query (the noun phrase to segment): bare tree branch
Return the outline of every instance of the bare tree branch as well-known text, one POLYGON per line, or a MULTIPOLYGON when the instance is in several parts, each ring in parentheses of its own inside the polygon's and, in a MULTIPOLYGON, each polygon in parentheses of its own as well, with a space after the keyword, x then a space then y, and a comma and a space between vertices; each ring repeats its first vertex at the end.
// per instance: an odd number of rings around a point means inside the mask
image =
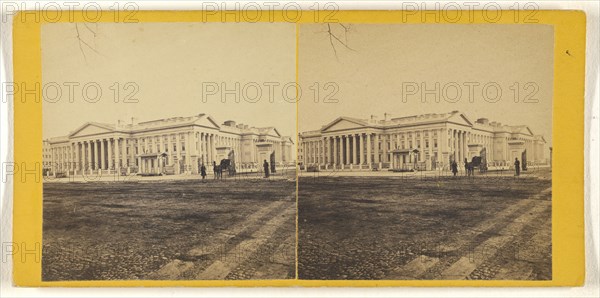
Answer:
MULTIPOLYGON (((101 56, 106 57, 98 51, 97 51, 95 47, 91 46, 88 42, 85 41, 83 37, 79 27, 79 23, 75 23, 76 35, 78 42, 80 50, 87 64, 88 61, 85 52, 84 46, 91 50, 95 53, 101 56)), ((86 23, 83 23, 86 28, 93 34, 94 38, 94 45, 96 41, 97 32, 97 28, 96 26, 96 30, 92 30, 86 23)))
POLYGON ((339 43, 340 44, 347 49, 352 51, 356 51, 353 49, 348 45, 347 36, 348 31, 352 28, 348 25, 344 25, 340 23, 337 24, 342 27, 344 31, 344 40, 341 39, 333 32, 332 27, 330 23, 327 23, 327 31, 330 43, 336 59, 338 59, 337 51, 335 43, 339 43))
POLYGON ((78 42, 80 50, 84 58, 84 60, 86 63, 87 65, 87 57, 84 50, 83 51, 82 42, 81 44, 82 40, 80 34, 79 28, 77 23, 76 22, 75 27, 77 36, 76 36, 79 42, 78 42))
POLYGON ((334 44, 333 43, 333 38, 332 40, 333 33, 331 31, 331 27, 329 23, 327 24, 328 28, 328 32, 327 30, 329 36, 329 40, 331 45, 334 52, 334 54, 336 58, 336 60, 338 59, 337 52, 337 51, 334 44))

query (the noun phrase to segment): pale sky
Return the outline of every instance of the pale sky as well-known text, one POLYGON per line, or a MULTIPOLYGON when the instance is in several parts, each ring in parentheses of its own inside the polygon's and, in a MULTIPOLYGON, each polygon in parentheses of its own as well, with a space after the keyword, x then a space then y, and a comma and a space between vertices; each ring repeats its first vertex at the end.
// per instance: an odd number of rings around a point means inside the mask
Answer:
MULTIPOLYGON (((80 44, 74 23, 45 24, 42 28, 42 78, 44 84, 76 82, 74 104, 68 101, 68 87, 62 87, 63 94, 58 103, 43 102, 43 138, 65 135, 88 121, 111 123, 136 117, 139 121, 207 113, 221 123, 229 119, 255 126, 276 126, 283 135, 296 135, 296 105, 282 99, 283 85, 295 82, 296 24, 284 23, 197 23, 79 24, 80 44), (202 83, 223 84, 233 90, 237 81, 242 88, 253 82, 261 86, 262 96, 258 103, 250 103, 241 98, 241 103, 234 103, 232 95, 222 104, 219 93, 202 102, 202 83), (140 88, 135 95, 139 103, 114 103, 114 91, 110 88, 119 82, 121 100, 134 89, 123 90, 126 82, 133 82, 140 88), (96 103, 86 102, 82 96, 82 86, 90 82, 97 82, 102 90, 102 98, 96 103), (264 84, 274 83, 274 103, 269 103, 269 87, 264 84)), ((334 39, 329 40, 326 24, 301 24, 299 28, 299 81, 302 92, 299 108, 299 131, 316 129, 342 115, 363 118, 375 113, 381 119, 386 111, 396 117, 427 113, 440 113, 458 110, 465 112, 472 120, 481 117, 511 125, 525 124, 551 142, 553 67, 553 28, 548 25, 471 25, 344 24, 349 30, 346 34, 340 24, 331 24, 334 35, 348 44, 349 50, 334 39), (433 90, 437 81, 442 86, 455 82, 462 87, 462 96, 458 103, 434 102, 431 95, 427 103, 420 103, 420 91, 402 103, 402 84, 413 82, 433 90), (502 98, 496 103, 487 103, 481 95, 483 84, 496 82, 502 91, 502 98), (335 104, 321 102, 334 88, 324 88, 329 81, 339 88, 334 96, 339 102, 335 104), (468 89, 464 82, 476 82, 474 102, 468 102, 468 89), (536 103, 522 103, 525 96, 535 89, 536 103), (519 103, 514 102, 516 82, 520 88, 519 103), (317 88, 319 103, 314 103, 317 88), (524 89, 530 81, 536 85, 524 89), (337 58, 332 48, 331 41, 336 48, 337 58)), ((255 89, 249 88, 249 96, 253 96, 255 89)))
MULTIPOLYGON (((295 142, 296 128, 296 105, 282 100, 282 87, 274 87, 274 103, 269 102, 268 87, 261 87, 263 97, 256 103, 250 103, 241 98, 241 103, 235 103, 233 96, 229 96, 225 104, 220 101, 220 93, 207 98, 207 103, 202 103, 202 90, 203 82, 220 84, 225 81, 227 89, 235 89, 235 82, 240 82, 240 89, 254 82, 261 86, 266 82, 272 82, 282 85, 295 82, 295 52, 296 48, 295 25, 288 23, 150 23, 126 24, 103 23, 86 25, 81 22, 78 27, 82 43, 78 42, 76 25, 68 23, 42 25, 42 76, 44 87, 52 81, 62 85, 66 82, 76 82, 81 85, 75 88, 74 104, 69 102, 68 87, 60 88, 63 92, 61 100, 56 103, 43 102, 43 138, 66 135, 87 121, 115 123, 117 119, 128 120, 135 116, 140 121, 205 113, 211 115, 221 123, 229 119, 253 126, 274 126, 284 135, 291 136, 295 142), (114 103, 114 92, 110 87, 119 82, 121 100, 134 89, 123 90, 126 82, 135 82, 139 88, 135 98, 140 99, 138 103, 114 103), (102 98, 96 103, 88 103, 82 96, 83 84, 96 81, 102 89, 102 98)), ((247 88, 249 100, 256 95, 256 88, 247 88)))
MULTIPOLYGON (((386 112, 396 116, 406 116, 427 113, 441 113, 460 110, 473 120, 481 117, 511 125, 528 125, 535 134, 542 134, 551 143, 553 81, 553 27, 548 25, 469 25, 345 24, 347 33, 340 24, 331 24, 332 33, 347 44, 350 50, 334 39, 330 41, 326 24, 300 25, 299 50, 299 80, 304 93, 299 105, 299 132, 317 129, 340 116, 349 116, 366 119, 375 113, 381 120, 386 112), (441 98, 441 103, 435 103, 431 95, 427 103, 420 103, 421 93, 407 97, 407 103, 402 102, 402 82, 426 83, 426 88, 434 90, 436 81, 440 83, 440 89, 448 83, 455 82, 462 86, 462 96, 458 103, 450 103, 441 98), (334 82, 339 88, 335 96, 339 103, 314 103, 311 87, 317 83, 321 86, 328 82, 334 82), (483 85, 490 82, 498 83, 503 95, 497 103, 490 103, 484 100, 481 94, 483 85), (481 85, 474 87, 475 95, 473 104, 468 101, 468 87, 464 86, 464 82, 476 82, 481 85), (521 103, 526 95, 533 91, 535 86, 539 88, 533 98, 538 99, 538 103, 521 103), (514 92, 510 89, 516 82, 520 85, 519 103, 514 102, 514 92), (336 48, 337 58, 332 48, 331 41, 336 48), (528 82, 536 83, 525 90, 528 82)), ((329 92, 321 89, 321 98, 329 92)), ((453 89, 448 89, 450 97, 454 95, 453 89)))

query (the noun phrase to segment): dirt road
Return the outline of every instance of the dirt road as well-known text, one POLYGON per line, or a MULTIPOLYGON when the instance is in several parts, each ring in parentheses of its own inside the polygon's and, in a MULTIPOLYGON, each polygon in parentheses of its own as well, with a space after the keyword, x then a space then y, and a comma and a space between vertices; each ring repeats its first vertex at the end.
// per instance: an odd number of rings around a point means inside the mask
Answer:
POLYGON ((197 180, 110 183, 45 183, 44 188, 44 212, 42 272, 44 281, 63 280, 167 279, 230 279, 295 278, 295 181, 267 180, 246 180, 208 181, 202 184, 197 180))
POLYGON ((536 174, 517 178, 508 176, 467 178, 463 177, 438 177, 434 179, 383 177, 337 177, 299 178, 299 278, 306 279, 551 279, 551 183, 549 171, 540 171, 536 174))

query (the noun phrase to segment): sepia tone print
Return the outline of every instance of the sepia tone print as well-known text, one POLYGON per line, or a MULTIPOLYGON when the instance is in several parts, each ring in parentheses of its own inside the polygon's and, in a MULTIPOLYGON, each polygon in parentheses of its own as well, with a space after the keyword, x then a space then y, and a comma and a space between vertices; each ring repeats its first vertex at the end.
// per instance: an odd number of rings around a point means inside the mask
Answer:
POLYGON ((280 91, 261 100, 246 101, 243 86, 263 86, 267 83, 283 85, 295 79, 295 27, 291 24, 238 24, 188 23, 98 24, 45 24, 42 29, 43 84, 76 89, 72 98, 45 99, 43 106, 43 234, 42 281, 87 280, 230 280, 295 279, 296 155, 295 105, 284 100, 280 91))
POLYGON ((299 80, 301 86, 319 82, 336 82, 335 94, 329 102, 299 101, 298 272, 300 279, 335 280, 431 280, 435 279, 518 280, 552 280, 551 204, 552 192, 552 127, 553 31, 551 26, 491 25, 424 25, 313 24, 299 26, 299 80))

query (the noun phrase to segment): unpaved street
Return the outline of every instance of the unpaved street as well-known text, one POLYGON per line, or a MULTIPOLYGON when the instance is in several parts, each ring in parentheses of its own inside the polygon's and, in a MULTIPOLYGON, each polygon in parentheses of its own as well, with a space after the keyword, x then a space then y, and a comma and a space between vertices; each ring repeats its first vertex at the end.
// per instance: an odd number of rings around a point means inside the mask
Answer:
POLYGON ((295 181, 248 179, 243 180, 208 181, 202 184, 199 180, 185 180, 109 183, 100 182, 88 183, 48 183, 44 184, 43 280, 181 279, 276 279, 295 278, 295 181))
POLYGON ((299 279, 522 279, 551 280, 551 172, 541 169, 518 178, 507 175, 469 178, 463 177, 440 177, 423 179, 418 177, 339 177, 322 175, 318 178, 302 177, 299 182, 299 279))

